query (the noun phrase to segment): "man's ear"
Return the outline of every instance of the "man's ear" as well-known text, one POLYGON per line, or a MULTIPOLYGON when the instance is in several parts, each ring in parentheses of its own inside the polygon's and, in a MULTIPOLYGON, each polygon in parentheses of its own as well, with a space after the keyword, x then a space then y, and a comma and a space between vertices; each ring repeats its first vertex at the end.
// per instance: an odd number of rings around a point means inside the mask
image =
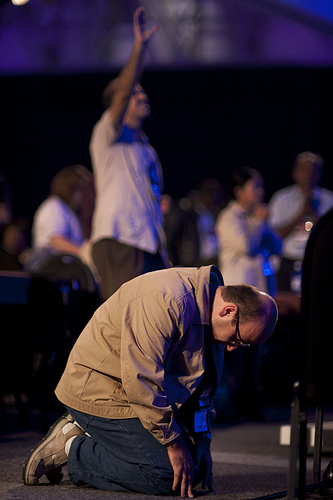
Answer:
POLYGON ((220 310, 219 315, 221 317, 227 316, 230 315, 236 315, 238 311, 238 307, 235 303, 231 302, 224 302, 220 310))

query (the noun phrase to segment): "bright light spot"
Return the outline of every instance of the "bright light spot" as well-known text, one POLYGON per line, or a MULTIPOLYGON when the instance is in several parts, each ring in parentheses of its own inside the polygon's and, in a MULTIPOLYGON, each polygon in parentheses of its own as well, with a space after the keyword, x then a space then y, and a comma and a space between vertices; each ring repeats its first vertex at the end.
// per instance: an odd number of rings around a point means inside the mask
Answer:
POLYGON ((305 230, 309 232, 309 230, 310 232, 313 226, 313 223, 310 221, 306 221, 305 224, 305 230))
POLYGON ((26 4, 29 0, 11 0, 14 5, 18 6, 26 4))

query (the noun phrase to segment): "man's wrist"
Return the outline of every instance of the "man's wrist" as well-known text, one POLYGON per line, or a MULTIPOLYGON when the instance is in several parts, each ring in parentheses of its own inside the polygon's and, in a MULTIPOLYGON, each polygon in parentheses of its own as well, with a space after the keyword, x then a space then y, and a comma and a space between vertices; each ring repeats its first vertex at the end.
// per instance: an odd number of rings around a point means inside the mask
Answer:
POLYGON ((137 41, 135 41, 133 47, 133 52, 136 52, 140 54, 145 51, 145 50, 148 45, 148 41, 146 42, 139 40, 137 41))
POLYGON ((185 444, 183 436, 180 434, 173 440, 166 443, 166 447, 169 448, 176 448, 180 446, 182 447, 185 444))

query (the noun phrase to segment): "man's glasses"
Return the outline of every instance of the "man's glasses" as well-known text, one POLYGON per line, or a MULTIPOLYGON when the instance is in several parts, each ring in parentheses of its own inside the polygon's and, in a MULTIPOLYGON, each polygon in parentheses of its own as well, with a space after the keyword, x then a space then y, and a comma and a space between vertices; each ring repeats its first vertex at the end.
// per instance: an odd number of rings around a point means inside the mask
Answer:
POLYGON ((243 343, 240 337, 239 330, 239 309, 237 312, 237 319, 235 328, 234 339, 233 341, 228 342, 228 346, 229 345, 240 347, 248 347, 252 344, 249 344, 243 343))

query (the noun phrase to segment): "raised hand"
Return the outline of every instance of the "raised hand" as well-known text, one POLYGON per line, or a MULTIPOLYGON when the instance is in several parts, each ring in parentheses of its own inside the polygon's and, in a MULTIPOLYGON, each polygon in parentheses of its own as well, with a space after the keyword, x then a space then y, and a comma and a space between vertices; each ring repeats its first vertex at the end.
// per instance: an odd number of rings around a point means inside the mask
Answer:
POLYGON ((156 33, 157 29, 158 29, 156 25, 152 28, 148 29, 146 25, 145 12, 143 7, 138 7, 134 13, 133 20, 133 24, 135 40, 138 43, 144 45, 148 43, 152 36, 156 33))

